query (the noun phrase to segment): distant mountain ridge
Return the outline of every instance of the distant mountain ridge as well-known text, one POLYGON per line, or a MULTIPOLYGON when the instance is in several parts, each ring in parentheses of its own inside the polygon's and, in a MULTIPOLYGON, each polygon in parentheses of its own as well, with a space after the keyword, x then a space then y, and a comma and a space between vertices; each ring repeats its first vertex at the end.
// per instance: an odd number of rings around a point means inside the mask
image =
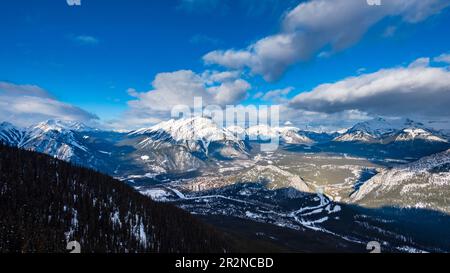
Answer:
POLYGON ((278 127, 271 127, 267 125, 256 125, 249 128, 245 130, 246 134, 250 139, 255 140, 265 140, 278 139, 282 142, 289 144, 312 144, 314 141, 307 136, 303 134, 299 128, 294 127, 290 126, 278 127))
POLYGON ((334 141, 339 142, 349 142, 372 143, 388 144, 394 142, 403 142, 421 140, 431 142, 448 142, 448 140, 438 132, 426 127, 424 124, 407 119, 388 120, 383 118, 378 118, 376 119, 359 123, 354 126, 342 134, 334 138, 334 141))
MULTIPOLYGON (((320 194, 321 188, 316 185, 315 178, 330 168, 341 173, 340 165, 328 164, 326 156, 341 158, 344 162, 366 160, 382 166, 378 174, 362 179, 362 174, 354 174, 354 165, 345 165, 341 170, 351 170, 356 179, 361 176, 361 181, 346 194, 346 202, 372 207, 387 205, 397 208, 432 209, 446 212, 449 181, 448 150, 450 146, 445 135, 411 120, 395 121, 380 119, 357 124, 344 132, 324 133, 303 131, 293 126, 273 127, 261 125, 244 128, 237 126, 225 128, 219 126, 210 118, 197 117, 189 119, 170 120, 151 127, 123 133, 97 130, 80 124, 74 124, 61 121, 47 121, 22 129, 7 123, 0 124, 0 142, 16 147, 46 153, 54 157, 109 174, 149 196, 159 195, 162 200, 178 202, 182 208, 195 213, 206 211, 216 212, 229 208, 229 215, 244 215, 248 218, 258 217, 260 212, 251 210, 263 199, 268 204, 272 204, 271 196, 275 194, 286 207, 302 205, 291 201, 297 191, 303 195, 307 193, 327 211, 320 194), (275 138, 280 140, 279 151, 265 152, 258 149, 264 142, 275 138), (250 193, 255 203, 242 200, 242 211, 233 205, 240 198, 250 193), (257 190, 253 193, 245 187, 245 183, 261 185, 265 190, 257 190), (321 161, 323 155, 325 168, 320 167, 317 172, 309 174, 321 161), (411 162, 426 156, 418 162, 387 169, 395 164, 411 162), (205 198, 196 195, 196 190, 205 192, 205 198), (220 188, 214 187, 230 185, 230 191, 220 188), (195 190, 192 195, 186 194, 183 190, 195 190), (285 196, 283 190, 286 186, 289 194, 285 196), (338 140, 349 136, 348 140, 338 140)), ((297 208, 302 214, 301 223, 326 226, 329 220, 336 220, 329 215, 318 213, 315 205, 308 205, 312 212, 304 211, 301 207, 297 208)), ((269 206, 268 222, 281 217, 291 217, 297 214, 272 214, 269 206)), ((329 179, 345 179, 345 183, 351 183, 347 176, 329 179)))
MULTIPOLYGON (((405 157, 410 153, 415 157, 425 155, 448 148, 449 143, 441 134, 411 120, 400 120, 392 121, 379 118, 374 120, 357 124, 343 133, 319 133, 304 131, 292 126, 272 127, 265 125, 258 125, 247 128, 236 126, 224 128, 214 123, 213 119, 202 117, 195 117, 188 119, 170 120, 151 127, 124 133, 103 131, 89 127, 81 123, 66 121, 50 120, 25 128, 19 128, 5 122, 0 124, 0 141, 11 146, 48 154, 57 158, 117 176, 124 177, 139 175, 148 178, 152 178, 162 174, 183 173, 220 165, 222 161, 249 159, 253 149, 260 142, 279 139, 280 148, 292 146, 308 149, 317 148, 333 152, 335 144, 341 143, 338 152, 348 152, 354 148, 353 144, 358 144, 361 151, 373 144, 386 146, 386 150, 395 152, 405 157), (429 149, 423 143, 433 144, 429 149)), ((375 152, 384 152, 376 147, 369 147, 375 152)))

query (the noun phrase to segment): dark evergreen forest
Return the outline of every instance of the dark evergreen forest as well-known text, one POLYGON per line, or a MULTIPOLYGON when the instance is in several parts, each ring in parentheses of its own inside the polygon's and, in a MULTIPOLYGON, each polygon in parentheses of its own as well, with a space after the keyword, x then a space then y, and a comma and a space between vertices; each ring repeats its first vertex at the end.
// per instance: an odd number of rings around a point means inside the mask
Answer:
POLYGON ((13 148, 0 144, 0 252, 68 252, 66 248, 67 242, 75 240, 80 243, 82 252, 105 252, 109 253, 136 252, 189 253, 208 252, 223 252, 229 250, 229 246, 222 233, 203 223, 188 213, 174 206, 155 202, 137 192, 132 188, 123 183, 108 176, 92 170, 76 166, 40 153, 13 148))

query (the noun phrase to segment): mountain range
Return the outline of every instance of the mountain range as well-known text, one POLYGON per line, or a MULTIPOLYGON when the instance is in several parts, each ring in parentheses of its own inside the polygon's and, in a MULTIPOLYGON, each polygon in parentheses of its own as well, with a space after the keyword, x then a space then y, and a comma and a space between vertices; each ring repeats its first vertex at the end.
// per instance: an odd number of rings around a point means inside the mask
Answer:
POLYGON ((375 143, 386 144, 394 142, 404 142, 420 140, 431 142, 448 142, 447 136, 443 135, 441 133, 426 127, 421 123, 415 122, 409 119, 387 120, 382 118, 378 118, 373 120, 359 123, 354 126, 340 135, 334 138, 334 141, 347 142, 375 143))
MULTIPOLYGON (((319 133, 304 131, 298 128, 289 126, 283 127, 272 127, 265 125, 257 125, 246 129, 238 126, 223 128, 208 118, 197 117, 189 119, 172 120, 158 124, 152 127, 124 133, 94 129, 78 122, 50 120, 25 128, 20 128, 6 122, 0 123, 0 140, 9 145, 45 153, 63 160, 75 162, 90 167, 96 167, 95 159, 103 158, 100 154, 109 155, 118 147, 133 147, 135 153, 160 152, 169 158, 168 154, 174 153, 173 157, 195 162, 186 166, 177 165, 174 161, 167 164, 167 168, 171 170, 180 169, 184 170, 201 166, 205 160, 213 158, 222 160, 248 157, 248 153, 252 148, 252 142, 266 141, 275 138, 279 138, 281 144, 301 144, 312 145, 317 142, 337 142, 375 144, 405 143, 419 141, 425 141, 431 143, 445 144, 449 143, 449 137, 440 132, 425 127, 422 123, 418 123, 408 119, 392 121, 380 118, 365 122, 359 123, 347 130, 340 133, 319 133)), ((141 155, 137 160, 160 159, 164 159, 155 155, 141 155)))
MULTIPOLYGON (((348 129, 333 133, 306 131, 292 126, 274 127, 259 125, 246 128, 235 126, 225 128, 217 125, 211 118, 195 117, 187 119, 170 120, 151 127, 127 132, 105 131, 74 122, 50 120, 25 128, 20 128, 5 122, 0 124, 0 142, 17 148, 44 153, 56 158, 108 174, 155 200, 171 203, 194 214, 205 216, 207 221, 218 223, 214 215, 233 217, 305 232, 309 230, 323 234, 333 234, 336 239, 359 245, 370 239, 369 234, 387 242, 390 251, 402 251, 411 247, 416 250, 442 249, 442 245, 431 243, 430 238, 422 238, 419 233, 402 226, 409 221, 415 221, 408 217, 392 226, 387 224, 392 215, 382 208, 387 206, 402 209, 395 214, 410 215, 404 209, 428 210, 443 213, 449 213, 448 195, 450 186, 449 179, 450 138, 446 134, 409 119, 388 120, 381 118, 359 123, 348 129), (261 145, 272 139, 279 139, 278 150, 267 152, 261 150, 261 145), (361 227, 350 232, 347 226, 356 221, 361 227), (357 210, 352 206, 377 209, 372 212, 357 210), (379 231, 374 235, 369 227, 377 224, 379 231)), ((427 213, 420 211, 425 219, 430 219, 427 213)), ((274 242, 268 234, 264 239, 274 242)))

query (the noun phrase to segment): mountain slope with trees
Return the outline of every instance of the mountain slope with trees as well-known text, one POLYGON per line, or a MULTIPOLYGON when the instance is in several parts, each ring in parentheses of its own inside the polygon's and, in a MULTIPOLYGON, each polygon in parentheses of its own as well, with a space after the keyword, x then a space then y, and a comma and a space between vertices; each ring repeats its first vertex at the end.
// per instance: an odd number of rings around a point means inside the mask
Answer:
POLYGON ((75 240, 80 243, 82 252, 168 252, 173 253, 224 252, 230 249, 221 233, 199 221, 188 213, 171 205, 158 203, 140 194, 127 185, 108 176, 88 169, 79 167, 43 154, 10 147, 0 144, 0 252, 66 252, 66 242, 75 240))

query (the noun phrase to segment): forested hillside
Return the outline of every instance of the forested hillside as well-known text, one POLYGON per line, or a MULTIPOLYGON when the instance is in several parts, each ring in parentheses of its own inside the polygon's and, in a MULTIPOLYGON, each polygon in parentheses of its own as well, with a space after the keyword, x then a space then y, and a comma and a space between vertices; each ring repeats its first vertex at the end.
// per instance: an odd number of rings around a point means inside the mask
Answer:
POLYGON ((157 203, 141 195, 125 184, 110 177, 91 170, 75 166, 43 154, 0 145, 0 252, 67 252, 66 245, 68 241, 76 240, 80 243, 82 252, 223 252, 230 249, 221 233, 204 224, 186 212, 171 205, 157 203))

